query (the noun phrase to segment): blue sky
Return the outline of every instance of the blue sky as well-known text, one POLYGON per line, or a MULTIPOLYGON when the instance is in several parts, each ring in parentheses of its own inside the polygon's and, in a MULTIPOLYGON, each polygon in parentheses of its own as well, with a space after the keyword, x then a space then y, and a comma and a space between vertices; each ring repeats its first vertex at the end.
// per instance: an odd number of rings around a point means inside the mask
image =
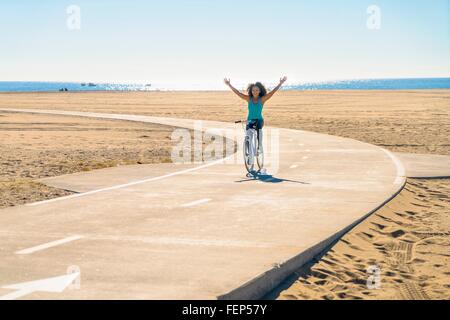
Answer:
POLYGON ((286 74, 292 82, 336 79, 398 77, 450 77, 450 0, 369 0, 302 1, 298 0, 229 0, 225 1, 203 0, 184 1, 172 0, 157 1, 133 0, 124 1, 114 0, 18 0, 0 2, 0 80, 127 82, 218 85, 226 75, 236 82, 261 81, 275 81, 286 74), (69 30, 66 25, 67 18, 66 7, 76 4, 81 10, 81 30, 69 30), (377 5, 381 11, 381 29, 369 30, 366 23, 369 16, 366 11, 369 5, 377 5))

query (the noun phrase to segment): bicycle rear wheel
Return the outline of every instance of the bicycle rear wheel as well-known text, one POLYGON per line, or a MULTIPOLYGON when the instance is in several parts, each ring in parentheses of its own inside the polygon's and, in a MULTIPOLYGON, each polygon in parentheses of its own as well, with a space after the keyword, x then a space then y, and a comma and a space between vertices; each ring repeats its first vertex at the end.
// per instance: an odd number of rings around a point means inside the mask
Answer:
POLYGON ((260 172, 263 169, 264 165, 264 153, 262 143, 260 146, 258 141, 257 153, 256 157, 259 170, 260 172))

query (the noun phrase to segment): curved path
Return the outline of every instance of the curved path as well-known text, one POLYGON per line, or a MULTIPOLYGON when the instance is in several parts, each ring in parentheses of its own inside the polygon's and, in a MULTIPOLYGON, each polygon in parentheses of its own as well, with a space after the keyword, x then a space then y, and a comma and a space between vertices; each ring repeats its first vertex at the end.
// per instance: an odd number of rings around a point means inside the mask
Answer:
MULTIPOLYGON (((405 183, 403 166, 390 152, 375 146, 350 139, 303 131, 265 127, 265 139, 273 148, 266 148, 267 156, 275 156, 268 174, 257 180, 245 178, 243 165, 239 159, 233 161, 234 153, 226 159, 201 164, 155 170, 149 177, 137 179, 130 175, 130 181, 108 186, 53 200, 0 210, 0 296, 34 299, 115 299, 119 298, 154 299, 200 299, 259 298, 276 286, 297 268, 319 253, 355 225, 397 194, 405 183), (19 283, 64 275, 67 269, 81 273, 79 288, 45 290, 36 285, 28 292, 19 289, 31 284, 10 286, 19 283)), ((9 112, 26 112, 150 122, 199 130, 197 121, 192 120, 129 115, 37 110, 0 109, 9 112)), ((203 120, 201 130, 215 128, 235 130, 238 144, 242 138, 242 129, 233 124, 203 120)))
POLYGON ((406 176, 409 178, 417 178, 421 179, 434 178, 450 178, 450 156, 446 155, 422 154, 400 153, 395 153, 395 156, 404 164, 406 172, 406 176))

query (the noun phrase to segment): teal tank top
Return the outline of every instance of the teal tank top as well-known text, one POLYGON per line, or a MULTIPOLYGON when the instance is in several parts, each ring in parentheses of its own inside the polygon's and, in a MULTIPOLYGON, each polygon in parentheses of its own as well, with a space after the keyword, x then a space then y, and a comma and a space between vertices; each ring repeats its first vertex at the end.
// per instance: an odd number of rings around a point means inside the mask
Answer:
POLYGON ((250 96, 250 99, 248 105, 248 115, 247 120, 256 119, 263 119, 262 113, 263 105, 260 97, 258 98, 258 102, 256 103, 254 103, 252 98, 250 96))

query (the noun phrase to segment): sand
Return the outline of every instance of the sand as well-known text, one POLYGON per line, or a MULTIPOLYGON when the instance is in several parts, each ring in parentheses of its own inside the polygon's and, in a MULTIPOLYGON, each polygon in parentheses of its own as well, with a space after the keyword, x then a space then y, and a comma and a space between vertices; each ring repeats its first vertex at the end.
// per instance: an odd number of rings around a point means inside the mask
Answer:
POLYGON ((450 299, 450 180, 426 180, 410 179, 400 194, 347 234, 326 254, 315 264, 301 269, 286 283, 278 288, 278 299, 410 299, 414 300, 433 299, 450 299), (373 264, 380 270, 379 286, 367 288, 367 281, 370 275, 366 269, 373 264))
MULTIPOLYGON (((406 188, 393 200, 342 238, 326 255, 307 268, 298 271, 291 280, 271 295, 283 299, 429 299, 450 298, 449 242, 450 212, 449 202, 450 180, 409 180, 406 188), (381 288, 368 290, 366 286, 368 265, 377 265, 381 271, 381 288)), ((174 129, 158 125, 57 116, 8 114, 0 112, 0 207, 21 204, 62 195, 68 192, 50 188, 32 181, 38 178, 123 164, 150 163, 167 161, 171 146, 169 135, 174 129)), ((279 93, 265 107, 266 125, 307 130, 352 138, 381 146, 393 151, 450 155, 450 90, 419 90, 415 91, 288 91, 279 93)), ((0 93, 0 107, 70 110, 137 114, 228 121, 246 118, 246 105, 230 92, 101 92, 69 93, 0 93)))
MULTIPOLYGON (((419 90, 415 91, 283 91, 274 96, 265 106, 264 114, 267 125, 307 130, 352 138, 385 147, 393 151, 417 153, 428 153, 450 155, 450 90, 419 90)), ((125 93, 121 92, 53 93, 22 93, 0 94, 0 107, 56 109, 103 112, 127 113, 226 121, 232 121, 246 117, 246 104, 229 91, 223 92, 135 92, 125 93)))

